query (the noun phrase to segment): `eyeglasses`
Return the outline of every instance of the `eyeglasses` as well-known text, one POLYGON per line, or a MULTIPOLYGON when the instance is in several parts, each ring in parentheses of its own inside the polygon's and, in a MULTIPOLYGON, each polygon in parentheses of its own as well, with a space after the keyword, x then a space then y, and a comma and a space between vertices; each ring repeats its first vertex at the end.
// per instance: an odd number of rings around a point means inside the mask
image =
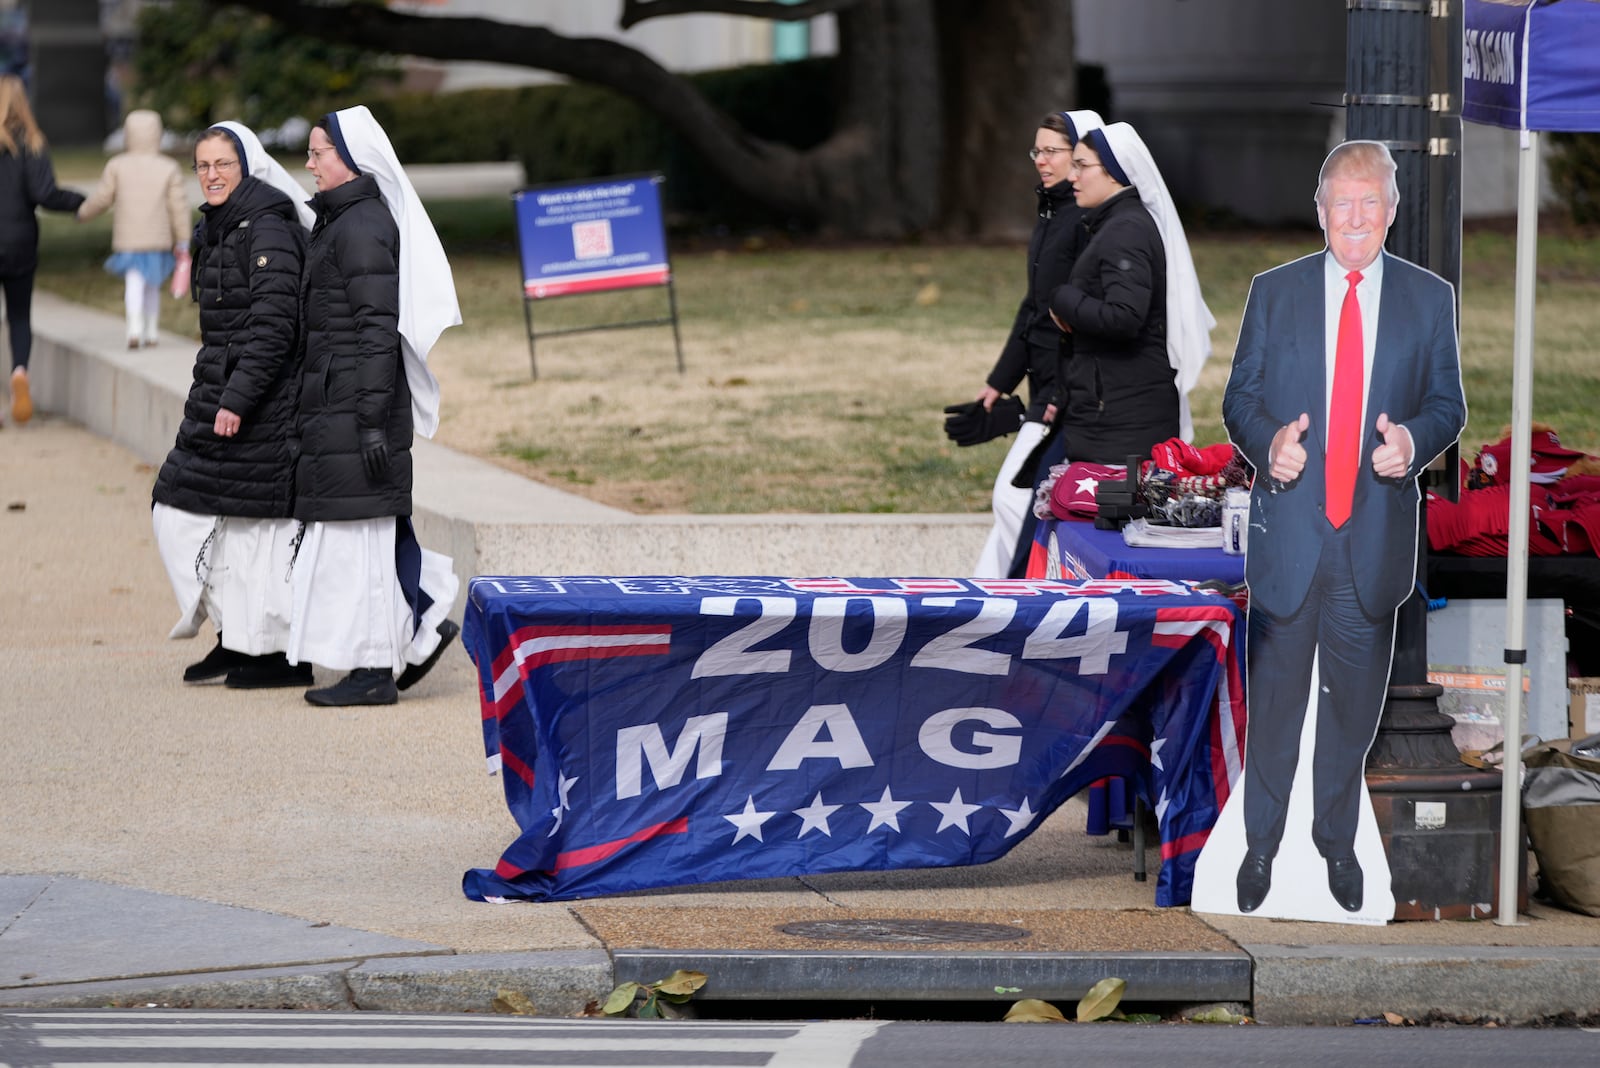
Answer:
POLYGON ((1031 160, 1036 162, 1043 156, 1052 161, 1057 154, 1071 151, 1070 147, 1050 147, 1040 148, 1036 147, 1029 150, 1028 155, 1031 160))
POLYGON ((220 175, 228 173, 239 166, 239 162, 235 159, 230 161, 204 162, 196 162, 191 169, 197 174, 202 174, 210 172, 220 175))
POLYGON ((316 161, 320 154, 325 152, 337 150, 334 145, 322 148, 307 148, 307 155, 308 161, 316 161))
POLYGON ((1069 161, 1072 169, 1080 171, 1084 171, 1095 168, 1104 168, 1103 164, 1079 160, 1075 158, 1069 161))

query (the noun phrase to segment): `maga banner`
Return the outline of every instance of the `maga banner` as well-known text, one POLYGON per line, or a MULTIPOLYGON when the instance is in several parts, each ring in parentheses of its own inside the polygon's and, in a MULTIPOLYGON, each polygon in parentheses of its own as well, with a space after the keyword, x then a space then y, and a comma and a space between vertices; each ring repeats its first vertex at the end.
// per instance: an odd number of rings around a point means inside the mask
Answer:
POLYGON ((661 886, 825 872, 977 864, 1001 857, 1070 796, 1107 774, 1129 778, 1159 817, 1163 860, 1155 898, 1161 906, 1188 902, 1194 861, 1239 771, 1243 728, 1240 612, 1229 599, 1172 582, 731 577, 479 577, 471 582, 463 640, 478 669, 486 748, 491 770, 503 770, 507 803, 522 832, 492 869, 467 871, 462 888, 471 899, 569 899, 661 886))

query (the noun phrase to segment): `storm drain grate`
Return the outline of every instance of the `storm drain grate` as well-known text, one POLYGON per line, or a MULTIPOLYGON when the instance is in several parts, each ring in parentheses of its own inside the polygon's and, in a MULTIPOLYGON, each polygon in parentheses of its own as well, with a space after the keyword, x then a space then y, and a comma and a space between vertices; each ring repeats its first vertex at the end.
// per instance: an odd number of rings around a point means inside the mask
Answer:
POLYGON ((777 930, 788 935, 821 940, 896 943, 977 943, 1021 940, 1030 937, 1030 932, 1020 928, 996 924, 925 920, 860 919, 800 922, 781 926, 777 930))

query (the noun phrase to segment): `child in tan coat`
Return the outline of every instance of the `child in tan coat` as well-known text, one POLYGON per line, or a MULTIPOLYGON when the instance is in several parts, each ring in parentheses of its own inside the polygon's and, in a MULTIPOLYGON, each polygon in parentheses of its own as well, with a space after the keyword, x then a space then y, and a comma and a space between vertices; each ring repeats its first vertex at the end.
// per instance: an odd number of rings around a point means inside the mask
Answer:
POLYGON ((180 164, 160 151, 163 128, 160 116, 152 110, 130 111, 124 122, 125 150, 108 160, 96 189, 78 209, 78 219, 87 220, 113 207, 112 255, 105 263, 106 271, 124 277, 128 349, 155 345, 158 336, 161 287, 173 271, 178 254, 186 256, 192 223, 180 164))

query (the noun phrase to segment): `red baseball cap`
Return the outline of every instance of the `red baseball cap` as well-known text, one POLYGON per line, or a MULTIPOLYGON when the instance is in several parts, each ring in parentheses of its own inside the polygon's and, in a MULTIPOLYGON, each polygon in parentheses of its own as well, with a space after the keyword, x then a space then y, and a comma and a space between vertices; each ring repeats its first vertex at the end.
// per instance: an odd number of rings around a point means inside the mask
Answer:
MULTIPOLYGON (((1550 483, 1558 481, 1565 473, 1573 460, 1585 457, 1585 453, 1563 447, 1555 430, 1536 429, 1531 432, 1530 481, 1537 483, 1550 483)), ((1498 443, 1482 446, 1477 458, 1477 467, 1481 469, 1492 483, 1506 484, 1511 460, 1511 439, 1509 435, 1498 443)))

